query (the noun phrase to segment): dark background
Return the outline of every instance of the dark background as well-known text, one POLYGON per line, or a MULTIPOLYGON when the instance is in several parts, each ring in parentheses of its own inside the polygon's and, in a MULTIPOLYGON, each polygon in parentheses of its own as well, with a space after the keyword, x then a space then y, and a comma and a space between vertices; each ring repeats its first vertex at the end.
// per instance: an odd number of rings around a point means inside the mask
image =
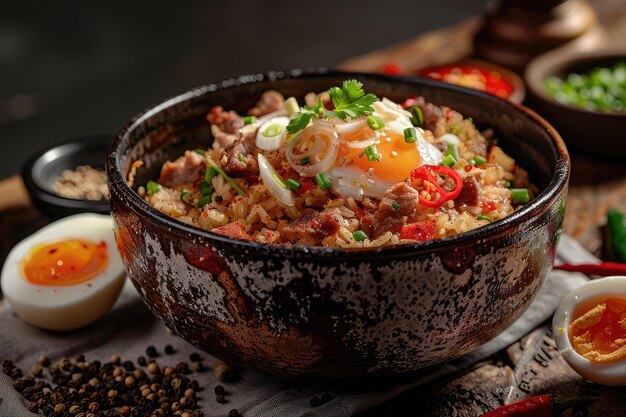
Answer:
POLYGON ((56 142, 84 135, 115 132, 135 114, 165 98, 199 85, 247 73, 301 67, 334 66, 346 58, 410 39, 423 32, 454 23, 483 11, 487 0, 388 1, 382 0, 297 2, 284 0, 247 2, 225 1, 184 2, 158 1, 53 1, 37 2, 0 0, 0 179, 16 174, 28 156, 56 142))

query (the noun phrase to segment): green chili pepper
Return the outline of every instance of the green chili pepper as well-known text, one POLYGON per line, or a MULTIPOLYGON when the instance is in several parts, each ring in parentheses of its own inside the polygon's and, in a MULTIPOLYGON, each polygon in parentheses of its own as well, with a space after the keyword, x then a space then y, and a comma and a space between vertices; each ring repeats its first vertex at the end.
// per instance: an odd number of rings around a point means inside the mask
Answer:
POLYGON ((626 215, 618 210, 612 209, 608 211, 607 218, 606 232, 607 254, 610 259, 621 262, 626 262, 626 215))

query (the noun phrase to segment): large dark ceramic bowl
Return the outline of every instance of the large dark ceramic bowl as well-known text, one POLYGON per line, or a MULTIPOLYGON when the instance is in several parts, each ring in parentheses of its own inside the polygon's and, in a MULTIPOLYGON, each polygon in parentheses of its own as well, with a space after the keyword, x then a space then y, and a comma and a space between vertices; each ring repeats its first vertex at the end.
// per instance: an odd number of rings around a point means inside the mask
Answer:
POLYGON ((356 377, 405 373, 460 356, 495 337, 521 315, 541 288, 551 268, 563 216, 569 172, 569 155, 554 129, 530 110, 479 92, 429 80, 317 70, 256 74, 201 87, 166 101, 134 118, 119 134, 111 145, 107 163, 117 241, 130 278, 154 313, 184 339, 218 357, 244 367, 284 377, 356 377), (212 139, 205 115, 214 104, 244 113, 266 89, 275 89, 287 96, 303 97, 309 91, 321 91, 353 77, 363 81, 368 92, 398 100, 420 93, 433 102, 449 105, 485 127, 494 127, 502 147, 530 172, 531 180, 543 190, 536 199, 504 220, 458 236, 421 244, 371 250, 349 250, 271 245, 238 240, 189 226, 154 210, 132 189, 157 175, 163 161, 178 157, 186 149, 209 145, 212 139), (133 161, 144 160, 131 189, 125 180, 133 161))

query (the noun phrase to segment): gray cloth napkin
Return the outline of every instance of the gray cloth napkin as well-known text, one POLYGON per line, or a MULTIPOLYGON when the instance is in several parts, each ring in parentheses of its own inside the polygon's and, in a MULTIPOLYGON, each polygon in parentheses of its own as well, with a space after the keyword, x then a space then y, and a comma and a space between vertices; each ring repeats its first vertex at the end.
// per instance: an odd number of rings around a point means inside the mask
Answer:
MULTIPOLYGON (((455 374, 507 347, 547 320, 553 313, 560 299, 566 294, 586 281, 582 274, 553 271, 537 298, 523 315, 497 338, 468 354, 451 362, 428 368, 397 384, 353 387, 286 383, 280 380, 248 371, 240 371, 238 381, 231 383, 219 383, 211 371, 190 374, 205 389, 199 393, 199 403, 206 416, 226 416, 233 407, 246 417, 278 415, 283 416, 350 416, 365 411, 390 399, 409 389, 436 379, 455 374), (327 392, 332 393, 337 398, 319 407, 311 407, 309 402, 312 397, 327 392), (212 389, 219 384, 224 385, 228 393, 228 404, 218 404, 212 389)), ((140 356, 146 356, 146 347, 153 344, 160 352, 158 364, 175 366, 181 360, 189 362, 189 354, 198 350, 168 331, 147 309, 132 285, 128 282, 111 312, 96 323, 79 331, 61 334, 43 331, 26 324, 13 314, 6 302, 0 303, 0 360, 11 359, 27 374, 39 355, 45 354, 54 360, 63 357, 73 358, 82 352, 89 360, 109 361, 112 354, 119 354, 123 360, 135 360, 140 356), (163 349, 169 343, 177 350, 173 355, 164 355, 163 349)), ((25 408, 26 400, 13 389, 11 378, 0 373, 0 417, 32 416, 25 408)), ((598 261, 569 236, 562 236, 557 253, 557 262, 585 263, 598 261)), ((215 359, 205 354, 200 354, 211 369, 215 359)))

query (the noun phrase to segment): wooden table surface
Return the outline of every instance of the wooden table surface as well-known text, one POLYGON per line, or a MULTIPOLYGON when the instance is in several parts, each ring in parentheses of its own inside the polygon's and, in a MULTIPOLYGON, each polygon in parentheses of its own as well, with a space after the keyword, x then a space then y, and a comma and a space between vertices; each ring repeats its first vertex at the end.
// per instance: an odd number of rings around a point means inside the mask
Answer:
MULTIPOLYGON (((418 415, 427 416, 476 416, 502 404, 530 396, 549 392, 564 395, 576 395, 593 391, 601 394, 602 400, 596 402, 587 410, 578 410, 574 415, 601 416, 606 417, 626 415, 626 390, 622 388, 602 388, 588 384, 568 367, 557 352, 547 324, 491 359, 464 374, 428 387, 413 390, 366 415, 371 416, 385 415, 390 416, 418 415)), ((597 255, 601 254, 601 236, 599 227, 604 223, 607 209, 613 207, 626 211, 626 163, 591 157, 584 152, 572 151, 572 175, 564 225, 566 232, 580 241, 588 250, 597 255)), ((404 43, 347 60, 339 66, 343 69, 359 71, 378 71, 386 64, 393 63, 410 72, 423 67, 455 61, 470 55, 472 34, 479 28, 480 19, 474 18, 452 27, 425 34, 404 43)), ((0 261, 4 261, 6 255, 14 244, 49 221, 31 203, 20 177, 14 176, 0 182, 0 261)), ((626 1, 605 0, 600 2, 599 12, 609 38, 623 43, 626 38, 626 1)))

